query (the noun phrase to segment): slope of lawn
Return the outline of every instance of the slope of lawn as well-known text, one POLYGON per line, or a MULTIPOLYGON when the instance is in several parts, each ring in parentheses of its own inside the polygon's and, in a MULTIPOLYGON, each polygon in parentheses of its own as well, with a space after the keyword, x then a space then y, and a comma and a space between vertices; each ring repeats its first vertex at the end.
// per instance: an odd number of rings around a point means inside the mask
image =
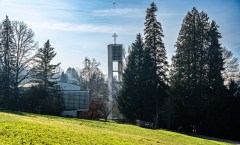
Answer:
POLYGON ((194 145, 200 144, 204 145, 219 144, 227 144, 224 143, 208 140, 193 137, 177 133, 161 130, 154 130, 146 129, 131 125, 121 124, 111 122, 89 121, 90 120, 73 119, 57 117, 32 114, 24 113, 11 113, 0 111, 0 144, 10 144, 14 145, 23 144, 51 144, 55 145, 60 144, 73 145, 71 144, 83 145, 87 144, 91 145, 98 144, 114 144, 118 145, 125 144, 137 145, 144 144, 149 145, 153 144, 180 145, 194 145))

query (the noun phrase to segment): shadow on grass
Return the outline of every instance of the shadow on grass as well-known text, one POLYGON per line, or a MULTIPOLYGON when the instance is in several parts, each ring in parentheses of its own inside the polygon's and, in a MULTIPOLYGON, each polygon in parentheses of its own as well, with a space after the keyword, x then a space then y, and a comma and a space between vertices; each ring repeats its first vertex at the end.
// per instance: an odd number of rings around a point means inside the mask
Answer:
POLYGON ((240 141, 231 140, 227 139, 218 138, 206 136, 198 134, 182 133, 193 137, 195 137, 205 139, 213 141, 217 141, 224 142, 232 144, 240 145, 240 141))
POLYGON ((7 110, 0 108, 0 112, 2 112, 12 114, 23 116, 34 117, 35 117, 35 116, 29 113, 24 112, 16 111, 7 110))

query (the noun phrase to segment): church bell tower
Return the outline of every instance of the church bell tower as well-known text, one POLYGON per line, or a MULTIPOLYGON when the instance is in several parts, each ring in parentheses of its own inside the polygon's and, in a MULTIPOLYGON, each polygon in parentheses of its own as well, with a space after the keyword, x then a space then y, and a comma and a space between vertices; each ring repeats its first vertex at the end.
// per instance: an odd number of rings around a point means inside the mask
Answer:
MULTIPOLYGON (((112 107, 112 103, 110 103, 114 100, 112 99, 113 85, 113 74, 115 71, 118 75, 117 79, 117 83, 121 83, 122 82, 123 66, 123 56, 124 52, 123 45, 121 44, 116 44, 116 38, 119 36, 115 33, 111 36, 114 37, 114 44, 109 44, 108 47, 108 79, 109 97, 109 106, 112 107), (117 62, 117 70, 114 70, 113 66, 113 62, 117 62)), ((111 113, 109 117, 110 118, 112 118, 111 113)))

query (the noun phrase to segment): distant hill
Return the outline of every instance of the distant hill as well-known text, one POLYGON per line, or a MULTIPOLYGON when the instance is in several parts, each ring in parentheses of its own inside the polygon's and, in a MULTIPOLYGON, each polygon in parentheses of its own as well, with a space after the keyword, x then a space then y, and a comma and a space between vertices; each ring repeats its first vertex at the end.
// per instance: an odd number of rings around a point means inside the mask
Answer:
POLYGON ((16 145, 21 144, 50 144, 54 145, 59 144, 64 144, 68 145, 77 144, 90 144, 88 145, 97 144, 113 144, 118 145, 122 144, 127 145, 139 145, 143 144, 148 145, 154 144, 175 145, 216 145, 214 144, 222 145, 228 143, 216 142, 218 141, 207 140, 169 131, 159 130, 154 130, 146 129, 131 125, 121 124, 110 122, 93 121, 78 119, 74 119, 51 116, 38 115, 34 114, 22 113, 21 112, 17 113, 0 112, 0 144, 12 144, 16 145))

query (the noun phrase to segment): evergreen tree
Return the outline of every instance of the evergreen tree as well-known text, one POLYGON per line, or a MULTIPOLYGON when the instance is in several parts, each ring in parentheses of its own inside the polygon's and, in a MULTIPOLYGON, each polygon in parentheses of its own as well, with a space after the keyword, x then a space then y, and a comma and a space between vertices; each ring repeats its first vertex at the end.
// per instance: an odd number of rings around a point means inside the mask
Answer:
POLYGON ((35 81, 41 85, 43 85, 46 90, 49 88, 52 88, 55 83, 56 79, 58 79, 58 77, 56 75, 59 73, 57 72, 56 71, 57 67, 59 67, 60 63, 54 65, 50 63, 56 55, 56 52, 54 52, 54 48, 52 47, 51 46, 49 40, 44 44, 44 47, 39 49, 38 48, 38 52, 35 58, 35 60, 37 63, 36 69, 35 67, 36 72, 34 75, 34 77, 35 81))
POLYGON ((2 21, 0 32, 0 59, 1 75, 1 79, 2 79, 0 83, 1 88, 1 94, 3 102, 3 107, 5 107, 9 109, 16 109, 15 103, 16 99, 16 95, 15 97, 13 86, 14 86, 13 81, 13 79, 15 71, 15 67, 14 65, 16 60, 15 57, 15 50, 13 46, 13 32, 10 20, 9 19, 7 15, 6 18, 3 22, 2 21))
POLYGON ((223 51, 220 43, 219 42, 220 37, 221 39, 221 35, 218 31, 218 27, 215 21, 210 22, 209 35, 210 38, 209 41, 210 41, 210 45, 208 48, 207 58, 208 70, 208 80, 209 84, 208 85, 209 89, 216 91, 216 90, 224 88, 223 87, 223 81, 222 72, 224 69, 224 62, 222 53, 223 51))
MULTIPOLYGON (((202 34, 200 33, 201 29, 199 29, 200 15, 198 11, 194 7, 193 10, 187 14, 183 21, 176 45, 177 48, 176 53, 172 60, 173 62, 172 66, 173 66, 171 74, 172 75, 171 80, 171 86, 174 98, 177 101, 175 106, 180 107, 175 110, 180 110, 183 112, 178 112, 175 117, 176 119, 178 114, 182 120, 177 121, 182 125, 184 125, 180 123, 192 124, 185 120, 183 120, 184 118, 195 117, 195 118, 191 120, 196 120, 197 117, 192 114, 189 117, 188 114, 187 109, 195 109, 192 101, 196 98, 198 100, 197 93, 197 88, 201 89, 200 88, 200 80, 198 76, 198 72, 200 71, 200 61, 204 60, 200 56, 201 52, 205 50, 202 47, 203 43, 200 43, 202 34), (188 98, 189 95, 192 98, 188 98)), ((195 113, 197 110, 192 111, 195 113)))
POLYGON ((33 92, 33 96, 39 96, 36 98, 40 98, 39 103, 39 113, 46 114, 58 115, 63 109, 64 108, 62 95, 60 91, 54 88, 54 84, 56 83, 56 79, 58 79, 59 78, 56 71, 60 64, 61 63, 59 63, 55 65, 51 64, 52 59, 56 56, 56 52, 54 52, 54 48, 52 47, 51 46, 49 40, 44 44, 44 47, 39 49, 37 54, 35 58, 37 65, 35 69, 35 74, 33 75, 34 79, 35 82, 39 84, 37 88, 32 90, 36 90, 36 92, 33 92), (36 94, 41 90, 46 95, 42 96, 40 95, 42 94, 36 94))
POLYGON ((31 29, 29 29, 27 25, 23 22, 15 21, 10 22, 10 21, 7 16, 6 19, 0 24, 1 26, 1 34, 0 38, 1 42, 1 58, 2 76, 3 80, 1 82, 5 84, 4 86, 5 94, 4 96, 8 98, 3 100, 7 101, 11 101, 6 104, 10 104, 9 109, 15 109, 15 111, 18 107, 20 97, 20 93, 19 86, 24 84, 22 83, 27 81, 31 68, 29 65, 31 63, 33 56, 32 51, 36 50, 37 44, 33 39, 34 35, 34 34, 31 29), (10 97, 9 93, 11 93, 10 97))
POLYGON ((164 37, 162 28, 161 23, 157 21, 156 16, 157 8, 155 4, 156 3, 151 3, 150 8, 147 9, 146 14, 146 19, 144 32, 145 38, 145 54, 144 59, 145 77, 145 81, 147 88, 145 93, 149 98, 148 103, 152 105, 155 104, 155 108, 153 111, 148 105, 149 110, 149 114, 153 116, 156 123, 156 127, 158 126, 159 116, 162 109, 160 106, 162 105, 165 97, 166 96, 167 80, 168 63, 167 60, 165 47, 163 42, 162 39, 164 37))
POLYGON ((142 79, 143 81, 144 76, 143 75, 143 69, 144 44, 142 38, 140 34, 138 34, 134 43, 132 44, 129 56, 128 57, 127 67, 124 72, 123 77, 123 85, 118 97, 118 106, 121 113, 126 117, 131 120, 137 119, 146 120, 145 116, 144 107, 146 102, 144 102, 148 99, 146 95, 145 97, 143 94, 144 85, 142 79))
POLYGON ((223 79, 221 73, 223 70, 223 62, 222 49, 219 40, 222 37, 218 31, 218 27, 214 21, 210 23, 207 14, 203 12, 199 12, 194 7, 190 13, 189 11, 183 21, 176 45, 177 48, 176 53, 172 60, 171 81, 171 90, 173 98, 175 102, 175 120, 176 126, 184 126, 185 130, 188 131, 192 130, 193 126, 199 130, 203 127, 210 110, 212 104, 217 98, 212 96, 218 96, 224 89, 223 83, 223 79))
POLYGON ((186 88, 190 94, 194 93, 197 94, 199 93, 195 90, 203 90, 203 86, 206 82, 206 75, 205 77, 206 71, 207 71, 205 66, 206 62, 207 46, 208 48, 207 42, 208 39, 206 33, 207 35, 208 29, 208 19, 207 15, 203 12, 199 13, 196 9, 197 8, 193 8, 193 10, 187 14, 187 15, 183 21, 183 22, 179 35, 178 39, 175 46, 177 47, 176 54, 172 59, 173 63, 173 67, 172 74, 174 77, 172 79, 176 81, 181 80, 182 85, 187 84, 186 88), (175 80, 174 76, 177 77, 175 80), (191 87, 195 87, 196 88, 191 88, 191 87), (190 91, 192 90, 193 92, 190 91))
POLYGON ((207 81, 208 81, 207 86, 207 104, 208 104, 205 109, 205 113, 207 117, 206 117, 204 125, 205 129, 203 129, 203 132, 208 132, 208 130, 212 127, 210 126, 215 124, 214 117, 212 116, 215 116, 214 112, 219 112, 216 106, 218 105, 219 100, 223 100, 225 99, 224 95, 226 95, 226 89, 224 85, 224 80, 222 74, 224 70, 224 65, 223 50, 219 41, 221 37, 221 35, 218 31, 218 27, 214 20, 212 21, 209 26, 209 30, 208 34, 209 38, 209 45, 207 55, 207 66, 206 64, 208 70, 207 73, 208 76, 207 81))

